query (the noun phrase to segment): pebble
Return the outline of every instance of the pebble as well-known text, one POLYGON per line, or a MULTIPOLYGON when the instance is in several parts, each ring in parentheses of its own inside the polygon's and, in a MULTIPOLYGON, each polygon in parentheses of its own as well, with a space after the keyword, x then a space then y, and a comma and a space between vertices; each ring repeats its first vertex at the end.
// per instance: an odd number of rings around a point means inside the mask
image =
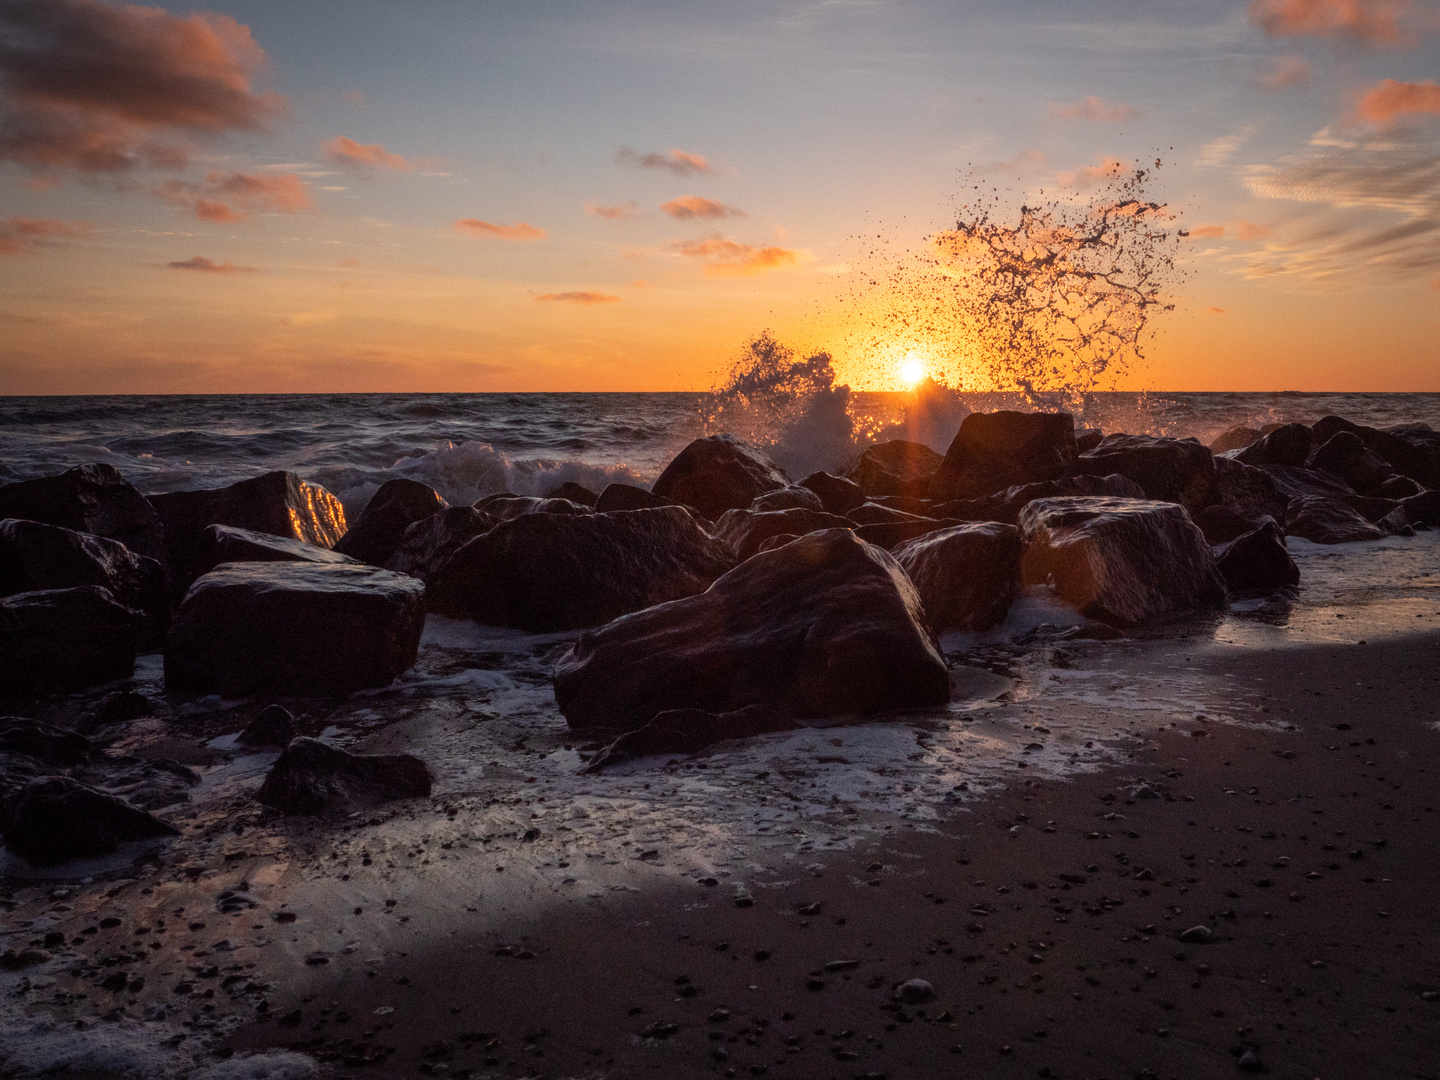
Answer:
POLYGON ((1200 925, 1189 928, 1179 935, 1179 941, 1189 944, 1203 944, 1211 942, 1213 938, 1213 932, 1206 926, 1200 925))
POLYGON ((932 984, 922 979, 916 978, 905 981, 896 987, 892 996, 894 1000, 907 1004, 918 1004, 934 999, 935 993, 932 984))

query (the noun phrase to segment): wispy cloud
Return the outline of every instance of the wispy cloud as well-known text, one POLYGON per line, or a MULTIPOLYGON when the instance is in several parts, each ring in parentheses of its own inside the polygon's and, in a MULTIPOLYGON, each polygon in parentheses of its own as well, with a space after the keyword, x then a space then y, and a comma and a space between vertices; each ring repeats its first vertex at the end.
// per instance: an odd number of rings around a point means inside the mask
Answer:
POLYGON ((208 274, 226 275, 256 272, 256 268, 236 265, 228 262, 218 263, 200 255, 196 255, 187 260, 173 261, 165 264, 166 268, 174 270, 197 272, 208 274))
POLYGON ((267 211, 292 214, 312 206, 308 192, 302 180, 296 174, 262 175, 233 172, 211 171, 202 182, 168 180, 156 185, 153 190, 161 198, 173 205, 188 208, 200 219, 218 223, 231 223, 245 220, 251 211, 267 211))
POLYGON ((697 218, 715 219, 733 217, 746 217, 745 211, 735 207, 695 195, 685 195, 662 204, 660 209, 671 217, 682 220, 697 218))
POLYGON ((1274 233, 1274 226, 1254 223, 1240 219, 1234 226, 1236 235, 1239 240, 1247 242, 1270 238, 1274 233))
POLYGON ((708 159, 701 154, 676 148, 663 152, 638 152, 623 145, 616 151, 615 160, 620 164, 637 168, 663 170, 680 175, 713 174, 719 171, 708 159))
POLYGON ((1090 96, 1082 101, 1070 103, 1050 103, 1049 114, 1054 118, 1066 120, 1078 120, 1096 122, 1123 122, 1139 118, 1142 114, 1135 108, 1127 104, 1107 102, 1103 97, 1090 96))
POLYGON ((1096 164, 1082 167, 1073 171, 1061 171, 1057 173, 1057 182, 1060 187, 1077 189, 1083 191, 1091 189, 1117 176, 1127 168, 1125 163, 1114 157, 1104 156, 1096 164))
POLYGON ((388 151, 380 144, 363 144, 344 136, 339 135, 321 144, 321 150, 326 159, 335 165, 355 171, 365 171, 372 168, 406 172, 414 170, 412 163, 402 156, 388 151))
POLYGON ((1440 85, 1433 80, 1415 83, 1384 79, 1369 89, 1356 103, 1356 115, 1362 119, 1380 125, 1386 125, 1405 115, 1423 114, 1440 115, 1440 85))
POLYGON ((548 234, 546 230, 521 222, 510 225, 504 225, 473 218, 463 218, 454 222, 452 228, 463 234, 484 238, 495 238, 516 241, 533 241, 545 239, 548 234))
POLYGON ((1311 65, 1305 58, 1294 55, 1285 55, 1273 59, 1264 67, 1259 76, 1260 85, 1270 89, 1282 89, 1305 84, 1311 76, 1311 65))
POLYGON ((1329 38, 1346 38, 1377 46, 1398 45, 1407 38, 1406 21, 1419 13, 1413 0, 1252 0, 1249 6, 1250 19, 1272 37, 1314 36, 1329 38))
POLYGON ((723 237, 717 233, 705 238, 674 242, 670 247, 682 256, 706 261, 705 275, 715 277, 752 276, 799 263, 799 252, 775 246, 756 247, 723 237))
POLYGON ((1226 166, 1242 146, 1250 139, 1254 131, 1253 127, 1248 127, 1238 132, 1215 138, 1202 147, 1195 167, 1202 169, 1214 169, 1226 166))
POLYGON ((13 216, 0 222, 0 255, 37 254, 45 247, 59 240, 83 237, 91 231, 90 223, 82 221, 64 221, 56 219, 36 219, 20 216, 13 216))
POLYGON ((1186 231, 1188 236, 1195 239, 1210 238, 1222 238, 1225 233, 1225 226, 1216 224, 1202 224, 1186 231))
POLYGON ((593 291, 573 291, 571 292, 549 293, 535 297, 536 301, 567 303, 585 306, 600 305, 619 302, 621 298, 617 296, 593 291))
POLYGON ((622 220, 635 217, 639 211, 634 201, 609 206, 601 205, 588 200, 585 205, 586 213, 610 220, 622 220))

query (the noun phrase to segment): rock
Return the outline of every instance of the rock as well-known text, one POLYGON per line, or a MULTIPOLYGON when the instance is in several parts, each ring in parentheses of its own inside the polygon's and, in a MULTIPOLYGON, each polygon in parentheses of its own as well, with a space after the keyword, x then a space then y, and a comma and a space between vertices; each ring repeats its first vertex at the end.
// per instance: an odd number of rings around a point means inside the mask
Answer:
POLYGON ((1395 472, 1389 463, 1369 449, 1359 435, 1348 431, 1338 431, 1315 452, 1311 467, 1334 473, 1358 493, 1371 493, 1388 480, 1395 472))
POLYGON ((1109 496, 1125 498, 1143 498, 1145 493, 1138 483, 1118 473, 1103 477, 1088 475, 1067 476, 1056 480, 1024 485, 1017 485, 983 498, 932 504, 931 515, 969 521, 994 521, 1012 525, 1017 524, 1020 510, 1034 499, 1070 496, 1109 496))
POLYGON ((1355 424, 1338 417, 1328 416, 1314 424, 1312 429, 1317 442, 1323 444, 1340 431, 1347 431, 1360 437, 1368 449, 1374 452, 1390 464, 1396 474, 1410 478, 1426 488, 1440 489, 1440 433, 1416 427, 1382 430, 1355 424))
POLYGON ((1261 471, 1271 478, 1279 495, 1288 501, 1303 496, 1317 495, 1342 500, 1357 493, 1342 480, 1330 472, 1305 468, 1284 466, 1262 466, 1261 471))
POLYGON ((1297 586, 1300 581, 1300 574, 1286 547, 1283 532, 1273 519, 1267 519, 1260 527, 1242 535, 1231 542, 1217 561, 1217 566, 1229 589, 1233 594, 1269 593, 1281 588, 1297 586))
POLYGON ((1201 530, 1207 541, 1213 545, 1226 544, 1260 527, 1257 520, 1240 514, 1228 506, 1221 504, 1213 504, 1192 513, 1192 519, 1201 530))
POLYGON ((845 518, 812 509, 789 509, 769 512, 754 512, 747 510, 729 510, 716 522, 714 535, 729 544, 740 561, 744 561, 758 552, 763 542, 773 536, 785 534, 802 535, 821 529, 851 527, 851 522, 845 518))
POLYGON ((646 509, 676 504, 673 501, 636 486, 619 483, 612 483, 599 495, 594 505, 597 512, 609 513, 614 511, 646 509))
POLYGON ((861 487, 851 480, 820 471, 811 474, 801 481, 800 485, 816 493, 821 500, 823 509, 827 512, 846 517, 849 512, 867 501, 867 496, 861 487))
POLYGON ((760 546, 760 551, 768 551, 784 545, 798 538, 798 534, 780 534, 766 539, 760 546))
POLYGON ((1230 451, 1243 449, 1257 442, 1265 436, 1261 431, 1241 425, 1228 428, 1215 438, 1209 446, 1212 454, 1217 455, 1230 451))
POLYGON ((945 458, 924 444, 902 440, 894 440, 868 447, 849 474, 849 478, 863 490, 867 497, 880 496, 899 496, 922 497, 927 493, 932 478, 945 458))
POLYGON ((1182 932, 1177 936, 1180 941, 1187 944, 1203 944, 1210 943, 1213 938, 1213 933, 1209 928, 1203 925, 1196 925, 1182 932))
POLYGON ((468 541, 494 527, 495 521, 470 506, 448 508, 407 527, 397 550, 386 563, 386 569, 428 581, 435 571, 468 541))
POLYGON ((607 727, 634 730, 666 710, 692 708, 723 714, 759 704, 795 716, 831 716, 943 704, 949 695, 947 668, 925 628, 918 594, 893 557, 841 528, 806 534, 779 549, 758 554, 720 578, 705 593, 634 613, 583 635, 555 666, 555 699, 572 728, 607 727))
POLYGON ((963 499, 989 495, 1013 486, 1053 480, 1073 472, 1078 452, 1074 435, 1073 417, 1067 413, 1026 413, 999 411, 991 413, 972 413, 965 418, 931 482, 930 496, 937 500, 963 499))
POLYGON ((199 784, 201 778, 194 770, 176 761, 165 759, 144 759, 127 755, 116 758, 92 759, 92 767, 76 771, 72 777, 104 792, 123 799, 131 805, 150 811, 189 801, 189 789, 199 784))
POLYGON ((130 690, 117 690, 106 695, 101 699, 89 721, 90 730, 109 724, 127 722, 132 720, 155 715, 153 702, 143 694, 130 690))
POLYGON ((399 546, 406 530, 411 524, 425 519, 447 507, 449 503, 429 486, 409 479, 397 478, 385 482, 375 493, 355 521, 333 546, 336 552, 377 567, 383 567, 399 546))
MULTIPOLYGON (((1252 528, 1267 516, 1281 521, 1290 496, 1283 494, 1267 470, 1250 466, 1221 455, 1212 459, 1215 471, 1210 506, 1222 506, 1250 522, 1252 528)), ((1197 512, 1191 509, 1192 517, 1197 512)))
POLYGON ((1097 448, 1080 456, 1075 467, 1077 473, 1105 476, 1115 473, 1125 476, 1139 484, 1149 499, 1179 503, 1189 509, 1197 509, 1211 502, 1216 478, 1215 459, 1207 448, 1195 440, 1118 434, 1107 436, 1097 448))
POLYGON ((575 503, 595 508, 599 496, 594 492, 577 483, 567 481, 550 491, 547 497, 553 499, 563 499, 575 503))
POLYGON ((8 716, 0 718, 0 753, 24 755, 46 765, 62 768, 81 764, 89 759, 92 749, 90 741, 80 734, 29 718, 8 716))
POLYGON ((1254 1049, 1247 1048, 1240 1053, 1237 1062, 1238 1070, 1249 1072, 1264 1072, 1265 1068, 1254 1049))
POLYGON ((200 578, 191 588, 177 614, 166 641, 164 666, 167 689, 215 692, 231 698, 261 692, 300 695, 344 695, 363 688, 385 686, 415 662, 425 615, 423 585, 412 578, 362 565, 325 565, 305 563, 226 563, 200 578))
POLYGON ((0 809, 0 828, 4 833, 5 847, 35 865, 49 865, 76 858, 105 854, 116 849, 120 843, 179 835, 176 828, 112 795, 90 788, 67 777, 52 776, 36 779, 5 799, 0 809))
POLYGON ((1025 586, 1050 582, 1058 598, 1091 618, 1119 627, 1185 613, 1207 613, 1223 610, 1228 604, 1225 587, 1208 543, 1181 506, 1156 501, 1077 497, 1033 501, 1021 512, 1019 529, 1024 546, 1020 577, 1025 586))
POLYGON ((1400 506, 1400 500, 1374 498, 1358 495, 1352 495, 1338 499, 1354 510, 1371 523, 1380 524, 1382 520, 1392 515, 1400 506))
POLYGON ((165 558, 165 539, 163 526, 153 506, 110 465, 95 463, 77 466, 57 475, 0 485, 0 518, 19 518, 103 537, 120 542, 137 554, 159 561, 165 558))
POLYGON ((1020 534, 1014 526, 993 522, 963 524, 927 534, 900 545, 892 554, 917 588, 931 630, 985 630, 1003 621, 1018 591, 1021 550, 1020 534))
POLYGON ((875 496, 867 500, 870 503, 894 510, 898 510, 908 514, 925 517, 932 517, 931 508, 938 504, 927 498, 919 498, 903 496, 875 496))
POLYGON ((1370 493, 1374 497, 1393 499, 1399 500, 1408 498, 1421 493, 1423 489, 1415 481, 1408 477, 1397 475, 1390 477, 1370 493))
POLYGON ((720 434, 693 441, 673 459, 652 486, 653 493, 675 502, 694 507, 709 520, 717 520, 726 510, 747 508, 759 495, 789 485, 785 475, 767 456, 729 434, 720 434))
POLYGON ((143 638, 149 621, 144 613, 118 603, 106 588, 93 585, 22 593, 0 599, 0 694, 8 696, 69 691, 132 676, 137 640, 143 638))
POLYGON ((792 485, 763 494, 753 501, 749 509, 754 513, 795 509, 802 509, 823 512, 824 508, 819 496, 808 488, 800 485, 792 485))
POLYGON ((1076 432, 1076 444, 1078 453, 1083 453, 1098 446, 1103 439, 1104 435, 1102 431, 1097 429, 1087 429, 1076 432))
POLYGON ((509 520, 525 515, 538 513, 568 515, 589 515, 596 512, 593 507, 563 499, 551 498, 542 499, 537 497, 502 493, 484 498, 474 504, 474 508, 493 523, 509 520))
POLYGON ((921 1004, 934 999, 935 993, 933 987, 928 981, 916 977, 896 985, 891 998, 895 1001, 910 1005, 921 1004))
POLYGON ((1254 467, 1273 466, 1305 467, 1313 447, 1314 433, 1307 425, 1292 422, 1270 432, 1258 441, 1230 454, 1235 460, 1254 467))
POLYGON ((297 736, 298 730, 294 717, 286 708, 277 704, 272 704, 263 709, 241 732, 235 740, 239 743, 247 746, 276 747, 285 747, 297 736))
POLYGON ((797 725, 794 719, 765 705, 756 705, 732 712, 717 714, 691 708, 661 712, 637 730, 626 733, 599 752, 584 769, 584 773, 597 773, 609 766, 639 757, 662 754, 691 754, 723 741, 794 729, 797 725))
POLYGON ((364 565, 361 561, 336 551, 301 541, 231 526, 211 525, 205 529, 192 568, 200 574, 208 573, 220 564, 230 562, 302 562, 335 565, 364 565))
POLYGON ((1369 522, 1357 512, 1340 500, 1317 495, 1305 495, 1293 499, 1287 510, 1284 529, 1287 535, 1296 536, 1321 544, 1334 544, 1379 539, 1386 535, 1385 531, 1369 522))
POLYGON ((459 548, 430 578, 426 599, 432 611, 543 633, 599 625, 627 612, 701 592, 735 564, 731 546, 704 531, 685 507, 668 507, 585 515, 531 514, 502 523, 459 548))
POLYGON ((939 519, 925 518, 915 518, 910 520, 876 523, 855 527, 854 532, 860 539, 891 551, 906 542, 966 523, 962 520, 950 518, 939 519))
POLYGON ((860 525, 911 522, 934 519, 885 506, 872 502, 866 502, 845 515, 848 522, 860 525))
POLYGON ((1399 508, 1410 525, 1415 526, 1423 524, 1433 528, 1440 527, 1440 491, 1426 491, 1401 500, 1399 508))
POLYGON ((407 798, 429 798, 432 788, 432 775, 425 763, 413 755, 354 755, 314 739, 301 737, 292 740, 268 772, 257 794, 259 802, 289 814, 313 815, 354 805, 407 798))

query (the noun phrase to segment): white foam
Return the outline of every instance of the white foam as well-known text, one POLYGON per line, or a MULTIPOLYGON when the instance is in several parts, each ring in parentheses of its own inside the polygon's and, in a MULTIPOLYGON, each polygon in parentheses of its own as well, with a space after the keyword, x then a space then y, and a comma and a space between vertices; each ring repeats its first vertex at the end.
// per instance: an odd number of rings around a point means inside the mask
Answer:
POLYGON ((25 1076, 86 1071, 123 1080, 162 1080, 182 1075, 194 1066, 193 1052, 165 1045, 177 1036, 185 1040, 190 1033, 166 1023, 145 1023, 127 1020, 112 1022, 87 1022, 82 1030, 73 1025, 19 1018, 0 1032, 0 1046, 7 1075, 25 1076))
POLYGON ((309 1080, 320 1075, 319 1065, 308 1056, 294 1052, 259 1054, 233 1058, 206 1066, 190 1074, 187 1080, 309 1080))

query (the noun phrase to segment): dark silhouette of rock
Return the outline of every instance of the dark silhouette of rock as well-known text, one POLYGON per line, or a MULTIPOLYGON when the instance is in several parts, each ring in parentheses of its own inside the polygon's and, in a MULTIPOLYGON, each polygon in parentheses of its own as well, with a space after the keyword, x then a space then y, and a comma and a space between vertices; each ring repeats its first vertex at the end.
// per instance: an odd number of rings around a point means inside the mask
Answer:
POLYGON ((635 730, 666 710, 692 708, 712 713, 728 713, 759 704, 795 716, 829 716, 942 704, 949 698, 948 671, 925 627, 916 589, 889 554, 856 538, 850 530, 832 529, 812 533, 746 561, 698 595, 631 614, 583 635, 555 667, 555 694, 561 710, 573 728, 602 727, 635 730))
POLYGON ((1094 497, 1075 497, 1032 501, 1021 513, 1019 526, 1024 546, 1021 575, 1023 585, 1050 583, 1057 597, 1090 618, 1121 627, 1181 614, 1216 612, 1227 607, 1226 589, 1206 539, 1182 507, 1174 503, 1094 497))
POLYGON ((595 508, 598 498, 598 494, 577 483, 566 481, 550 491, 547 497, 561 499, 595 508))
POLYGON ((736 563, 732 547, 703 530, 686 507, 670 506, 643 510, 586 515, 532 514, 504 522, 464 545, 429 578, 427 601, 431 610, 488 624, 545 632, 598 625, 631 611, 701 592, 736 563))
POLYGON ((1369 449, 1359 435, 1348 431, 1338 431, 1315 452, 1311 467, 1334 473, 1358 493, 1367 494, 1373 492, 1395 474, 1389 462, 1369 449))
POLYGON ((514 495, 510 493, 502 493, 486 497, 476 502, 474 508, 495 523, 534 513, 581 515, 588 515, 596 512, 594 507, 564 499, 514 495))
POLYGON ((1070 496, 1108 496, 1124 498, 1144 498, 1144 491, 1136 482, 1118 474, 1107 476, 1078 475, 1026 485, 1017 485, 983 498, 932 504, 931 515, 967 521, 991 521, 1014 525, 1022 508, 1034 499, 1070 496))
POLYGON ((1280 588, 1297 586, 1300 581, 1300 571, 1287 551, 1283 530, 1272 520, 1266 520, 1260 527, 1237 538, 1229 544, 1216 563, 1230 591, 1235 594, 1268 593, 1280 588))
POLYGON ((884 443, 872 445, 866 449, 848 475, 863 490, 867 497, 882 496, 924 497, 929 489, 930 483, 944 458, 926 445, 902 440, 894 440, 884 443))
POLYGON ((412 578, 362 565, 287 563, 226 563, 197 581, 188 593, 173 622, 165 645, 165 676, 168 689, 217 692, 229 698, 264 692, 297 695, 341 695, 365 688, 384 686, 414 664, 425 615, 423 585, 412 578))
POLYGON ((333 565, 364 565, 361 561, 333 550, 300 541, 230 526, 212 525, 204 529, 202 545, 196 550, 196 560, 192 568, 200 574, 208 573, 221 564, 231 562, 302 562, 333 565))
POLYGON ((780 534, 767 538, 760 546, 760 551, 768 551, 786 544, 798 538, 798 534, 780 534))
POLYGON ((1323 444, 1339 432, 1344 431, 1357 435, 1369 449, 1388 462, 1397 474, 1410 478, 1426 488, 1440 489, 1440 434, 1420 426, 1413 426, 1382 430, 1356 424, 1335 416, 1327 416, 1312 426, 1316 443, 1323 444))
POLYGON ((620 483, 612 483, 602 491, 594 505, 597 512, 605 512, 646 509, 671 505, 675 505, 673 501, 636 486, 620 483))
POLYGON ((237 737, 236 741, 242 745, 266 747, 285 747, 298 735, 298 728, 293 715, 281 705, 273 704, 263 709, 237 737))
POLYGON ((468 541, 494 527, 495 521, 471 506, 447 508, 407 528, 396 551, 386 563, 386 569, 428 581, 437 569, 468 541))
POLYGON ((596 754, 583 771, 591 774, 600 772, 607 767, 640 757, 663 754, 693 754, 719 742, 796 729, 798 725, 793 718, 763 704, 727 713, 716 714, 697 709, 681 709, 662 712, 637 730, 624 734, 596 754))
MULTIPOLYGON (((1256 527, 1267 516, 1281 521, 1290 497, 1282 493, 1268 469, 1253 467, 1224 456, 1213 458, 1215 473, 1209 506, 1222 506, 1251 522, 1251 528, 1256 527)), ((1198 511, 1191 509, 1192 516, 1198 511)))
POLYGON ((1352 488, 1331 472, 1306 468, 1285 466, 1260 466, 1261 470, 1272 480, 1278 493, 1288 501, 1302 496, 1315 495, 1342 500, 1357 493, 1352 488))
POLYGON ((149 621, 144 613, 121 604, 103 587, 95 585, 21 593, 0 599, 0 693, 9 696, 52 693, 74 690, 132 676, 137 640, 143 637, 149 621))
POLYGON ((1080 456, 1074 469, 1078 473, 1102 476, 1120 474, 1138 483, 1149 499, 1179 503, 1189 509, 1197 509, 1211 502, 1216 477, 1215 460, 1209 449, 1193 439, 1176 439, 1137 435, 1114 434, 1106 437, 1097 448, 1080 456))
POLYGON ((425 519, 447 507, 449 503, 429 486, 409 479, 397 478, 385 482, 375 493, 356 519, 334 545, 334 551, 373 566, 383 567, 399 546, 406 530, 411 524, 425 519))
POLYGON ((962 520, 951 518, 938 519, 926 518, 917 518, 909 521, 881 522, 854 527, 854 532, 860 539, 891 551, 907 541, 966 523, 962 520))
POLYGON ((0 518, 20 518, 104 537, 120 542, 137 554, 160 561, 165 559, 165 539, 164 530, 153 506, 109 464, 92 463, 74 467, 57 475, 0 485, 0 518))
POLYGON ((811 474, 801 481, 801 486, 815 492, 821 501, 823 509, 827 512, 842 516, 867 501, 867 496, 861 487, 851 480, 820 471, 811 474))
POLYGON ((121 843, 179 835, 176 828, 115 796, 90 788, 68 777, 52 776, 34 780, 6 798, 0 808, 0 824, 7 848, 35 865, 51 865, 71 859, 105 854, 116 849, 121 843))
POLYGON ((1440 491, 1425 491, 1401 500, 1399 508, 1410 525, 1426 525, 1433 528, 1440 527, 1440 491))
POLYGON ((755 498, 769 491, 789 485, 784 473, 764 454, 729 434, 720 434, 693 441, 673 459, 652 486, 653 494, 693 507, 709 520, 715 521, 727 510, 748 508, 755 498))
POLYGON ((769 492, 756 498, 748 509, 753 512, 764 512, 799 509, 823 512, 824 506, 818 495, 808 488, 800 485, 792 485, 769 492))
POLYGON ((1374 490, 1370 494, 1376 497, 1401 500, 1421 493, 1424 489, 1409 477, 1395 475, 1390 477, 1374 490))
POLYGON ((1072 416, 1067 413, 1026 413, 999 411, 991 413, 971 413, 965 418, 931 482, 930 497, 936 500, 966 499, 989 495, 1013 486, 1053 480, 1073 472, 1078 453, 1072 416))
POLYGON ((1191 518, 1201 530, 1207 541, 1213 545, 1229 543, 1239 537, 1255 530, 1260 523, 1257 519, 1242 515, 1226 505, 1217 503, 1194 512, 1191 518))
POLYGON ((1305 467, 1313 448, 1314 433, 1307 425, 1296 423, 1291 423, 1279 427, 1265 435, 1260 440, 1230 454, 1235 460, 1254 467, 1273 466, 1305 467))
POLYGON ((906 496, 890 496, 878 495, 866 500, 874 504, 919 516, 932 516, 932 507, 939 505, 932 499, 906 496))
POLYGON ((923 535, 900 545, 892 552, 919 592, 929 626, 936 632, 950 629, 985 630, 1003 621, 1018 591, 1021 553, 1020 534, 1015 526, 995 522, 965 523, 923 535))
POLYGON ((910 513, 872 502, 867 502, 850 511, 844 518, 857 525, 912 522, 924 520, 934 520, 925 515, 910 513))
POLYGON ((153 702, 146 696, 132 690, 118 690, 105 695, 97 705, 93 715, 89 721, 91 731, 98 727, 113 723, 120 723, 155 715, 153 702))
POLYGON ((0 718, 0 753, 25 755, 49 766, 66 767, 82 764, 89 759, 92 749, 90 741, 81 734, 28 718, 8 716, 0 718))
POLYGON ((1098 446, 1103 439, 1104 435, 1102 431, 1095 429, 1076 431, 1076 445, 1078 453, 1083 453, 1098 446))
POLYGON ((1339 500, 1354 510, 1367 520, 1373 523, 1379 523, 1400 508, 1400 500, 1391 499, 1375 498, 1359 495, 1350 495, 1339 500))
POLYGON ((844 518, 816 510, 799 508, 766 512, 754 512, 747 510, 728 510, 716 523, 714 535, 730 545, 741 562, 758 553, 762 544, 770 537, 783 534, 803 535, 821 529, 851 527, 851 522, 844 518))
POLYGON ((1298 536, 1319 544, 1335 544, 1379 539, 1386 535, 1385 530, 1369 522, 1359 513, 1340 500, 1320 495, 1302 495, 1292 500, 1287 510, 1284 528, 1286 535, 1298 536))
POLYGON ((288 814, 314 815, 355 805, 408 798, 429 798, 432 788, 432 775, 425 763, 413 755, 355 755, 327 745, 319 740, 303 737, 294 739, 285 749, 268 772, 256 796, 260 802, 288 814))
POLYGON ((122 799, 134 806, 151 811, 189 801, 191 788, 199 784, 201 778, 193 769, 170 759, 144 759, 128 755, 104 760, 93 759, 90 767, 73 771, 71 777, 122 799))
POLYGON ((1237 425, 1226 429, 1209 444, 1209 448, 1214 455, 1218 455, 1231 451, 1243 449, 1261 440, 1265 436, 1261 431, 1241 425, 1237 425))

